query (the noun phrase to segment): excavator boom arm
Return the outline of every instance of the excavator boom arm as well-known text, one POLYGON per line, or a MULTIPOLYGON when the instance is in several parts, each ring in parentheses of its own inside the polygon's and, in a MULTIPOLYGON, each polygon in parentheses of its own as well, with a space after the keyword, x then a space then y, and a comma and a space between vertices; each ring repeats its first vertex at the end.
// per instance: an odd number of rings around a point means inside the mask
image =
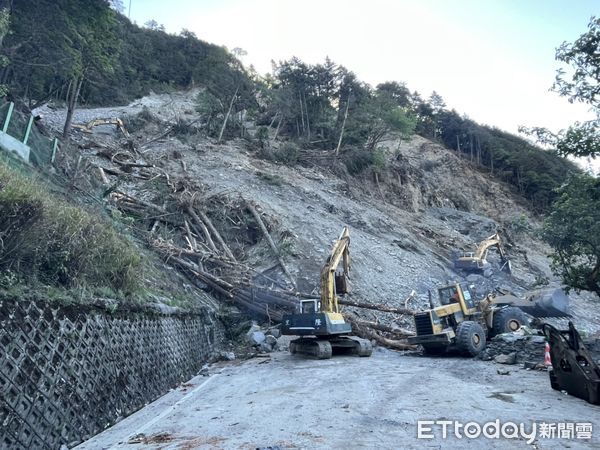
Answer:
POLYGON ((335 274, 340 262, 342 262, 343 274, 345 278, 349 276, 350 264, 349 246, 350 242, 349 229, 345 226, 340 236, 336 241, 333 246, 331 253, 321 271, 320 285, 321 305, 321 311, 335 313, 339 312, 336 291, 336 285, 335 274))
POLYGON ((496 246, 502 258, 505 259, 505 254, 501 244, 501 240, 498 233, 497 233, 489 237, 479 243, 477 250, 474 257, 484 260, 486 258, 489 248, 496 246))

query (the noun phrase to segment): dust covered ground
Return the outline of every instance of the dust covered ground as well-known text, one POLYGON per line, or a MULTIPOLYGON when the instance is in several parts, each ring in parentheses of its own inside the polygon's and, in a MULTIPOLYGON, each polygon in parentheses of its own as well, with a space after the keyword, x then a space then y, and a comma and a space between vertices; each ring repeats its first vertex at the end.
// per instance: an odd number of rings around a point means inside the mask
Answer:
POLYGON ((197 377, 109 429, 77 447, 81 450, 104 449, 192 449, 277 448, 281 449, 316 448, 537 448, 541 449, 562 447, 595 448, 600 447, 600 416, 598 407, 551 389, 547 373, 459 358, 433 358, 410 356, 379 348, 371 358, 338 357, 328 360, 313 360, 294 357, 286 352, 273 353, 271 358, 256 358, 243 362, 236 361, 212 367, 207 375, 197 377), (510 439, 458 438, 451 427, 448 439, 443 439, 441 425, 432 425, 433 439, 417 439, 417 420, 476 422, 480 425, 497 420, 502 424, 511 423, 524 424, 527 434, 537 425, 538 434, 528 443, 525 437, 510 439), (542 437, 541 424, 566 423, 592 423, 592 439, 563 439, 542 437), (509 368, 509 375, 501 375, 496 371, 509 368))

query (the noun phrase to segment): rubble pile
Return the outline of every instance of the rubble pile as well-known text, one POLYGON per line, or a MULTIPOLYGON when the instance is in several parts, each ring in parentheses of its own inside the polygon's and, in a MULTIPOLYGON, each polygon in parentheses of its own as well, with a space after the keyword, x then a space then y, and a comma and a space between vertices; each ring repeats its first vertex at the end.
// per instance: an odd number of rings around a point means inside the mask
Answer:
POLYGON ((493 360, 502 364, 513 364, 530 362, 533 363, 543 363, 545 346, 546 341, 544 336, 535 334, 505 333, 496 336, 489 341, 485 349, 478 357, 485 361, 493 360))
POLYGON ((280 330, 274 326, 274 328, 262 329, 259 325, 253 324, 246 334, 246 341, 260 352, 269 353, 279 350, 279 344, 277 339, 281 336, 280 330))

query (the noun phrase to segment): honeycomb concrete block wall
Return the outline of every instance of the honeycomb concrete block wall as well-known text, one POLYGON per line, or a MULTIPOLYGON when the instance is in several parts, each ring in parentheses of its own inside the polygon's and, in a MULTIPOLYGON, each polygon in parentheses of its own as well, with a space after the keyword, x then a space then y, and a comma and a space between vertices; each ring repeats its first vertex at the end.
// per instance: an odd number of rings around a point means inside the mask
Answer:
POLYGON ((64 445, 71 447, 94 435, 145 405, 196 374, 204 363, 216 353, 223 338, 223 330, 213 311, 206 309, 193 312, 166 314, 144 309, 110 312, 102 308, 54 306, 45 302, 18 301, 14 300, 0 300, 0 449, 56 449, 64 445))

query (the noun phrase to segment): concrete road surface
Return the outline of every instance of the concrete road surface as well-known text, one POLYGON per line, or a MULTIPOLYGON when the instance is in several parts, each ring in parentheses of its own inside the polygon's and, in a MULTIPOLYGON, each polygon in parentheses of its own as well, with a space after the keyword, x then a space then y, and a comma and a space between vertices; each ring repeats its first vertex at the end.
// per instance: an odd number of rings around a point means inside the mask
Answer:
POLYGON ((371 358, 341 357, 320 361, 293 357, 285 352, 273 353, 270 358, 257 358, 243 362, 236 361, 211 367, 210 376, 198 376, 92 439, 80 445, 78 449, 242 449, 421 448, 600 448, 600 407, 551 389, 546 372, 527 371, 517 366, 506 366, 464 358, 408 356, 378 348, 371 358), (499 375, 498 369, 511 371, 509 375, 499 375), (421 424, 420 439, 418 420, 431 421, 421 424), (513 424, 523 430, 515 430, 513 424))

